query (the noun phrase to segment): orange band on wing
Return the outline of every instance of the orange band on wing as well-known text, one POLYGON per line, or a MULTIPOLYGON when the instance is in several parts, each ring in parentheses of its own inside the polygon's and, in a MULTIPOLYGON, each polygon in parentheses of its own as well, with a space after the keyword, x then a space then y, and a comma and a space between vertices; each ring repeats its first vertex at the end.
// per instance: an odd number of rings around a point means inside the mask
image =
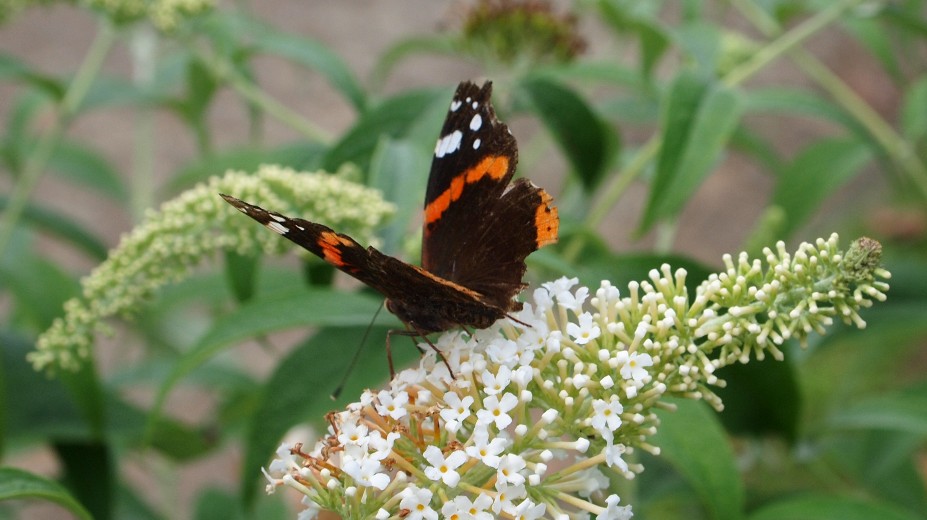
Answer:
POLYGON ((333 232, 322 232, 318 244, 322 250, 323 258, 337 267, 341 267, 345 265, 341 253, 340 246, 350 246, 354 244, 351 240, 344 238, 333 232))
POLYGON ((437 221, 453 202, 460 198, 467 184, 475 183, 487 177, 498 180, 503 179, 508 172, 509 166, 509 157, 497 155, 484 158, 480 163, 453 178, 449 187, 425 206, 424 222, 426 225, 437 221))
POLYGON ((556 207, 551 206, 552 198, 547 192, 540 190, 541 199, 541 204, 536 208, 535 223, 537 234, 536 240, 538 248, 558 241, 559 223, 558 211, 556 207))

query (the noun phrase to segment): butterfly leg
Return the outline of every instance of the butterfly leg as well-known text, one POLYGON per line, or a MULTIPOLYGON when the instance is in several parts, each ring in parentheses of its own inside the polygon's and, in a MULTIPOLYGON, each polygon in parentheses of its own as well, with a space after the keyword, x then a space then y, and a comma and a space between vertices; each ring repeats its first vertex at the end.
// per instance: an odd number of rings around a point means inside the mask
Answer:
POLYGON ((392 335, 408 336, 413 338, 420 337, 431 347, 446 366, 452 379, 457 379, 447 360, 441 352, 430 340, 425 333, 412 325, 413 330, 389 330, 387 334, 386 349, 390 372, 390 379, 394 379, 395 373, 391 353, 390 339, 392 335))

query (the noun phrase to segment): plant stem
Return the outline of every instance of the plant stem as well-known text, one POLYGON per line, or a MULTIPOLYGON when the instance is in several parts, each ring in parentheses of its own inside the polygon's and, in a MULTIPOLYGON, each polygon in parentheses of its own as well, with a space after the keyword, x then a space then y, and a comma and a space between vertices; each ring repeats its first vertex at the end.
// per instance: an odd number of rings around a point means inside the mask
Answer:
MULTIPOLYGON (((894 164, 908 176, 923 198, 927 199, 927 166, 920 160, 910 144, 867 103, 861 98, 843 81, 812 55, 803 49, 797 48, 788 53, 792 59, 803 71, 835 100, 849 114, 866 129, 878 145, 894 164)), ((773 36, 781 30, 777 22, 760 9, 751 0, 730 0, 747 19, 768 36, 773 36)))
POLYGON ((224 80, 237 92, 244 98, 258 107, 269 115, 300 133, 308 140, 327 143, 333 140, 329 134, 306 119, 299 116, 291 109, 282 104, 268 94, 256 84, 240 74, 223 58, 216 56, 201 56, 200 57, 204 65, 208 67, 219 80, 224 80))
MULTIPOLYGON (((857 4, 861 0, 845 0, 833 4, 782 35, 754 55, 751 59, 732 70, 720 80, 725 86, 737 86, 767 65, 784 54, 794 49, 797 45, 838 19, 843 12, 857 4)), ((662 146, 662 138, 660 134, 654 134, 644 145, 630 163, 612 179, 611 183, 603 191, 601 196, 595 201, 583 223, 585 227, 593 228, 598 227, 611 209, 624 193, 627 188, 644 170, 647 165, 656 157, 662 146)), ((564 259, 569 262, 575 262, 584 245, 585 238, 578 234, 565 248, 564 259)))
POLYGON ((65 130, 70 123, 100 70, 105 59, 117 38, 119 32, 106 20, 101 20, 94 40, 58 107, 50 128, 38 141, 26 159, 23 169, 13 188, 9 204, 0 219, 0 258, 4 254, 17 224, 35 188, 46 169, 49 161, 60 141, 65 130))
MULTIPOLYGON (((154 205, 153 188, 155 147, 154 116, 154 108, 147 106, 139 106, 136 111, 134 156, 133 157, 130 207, 134 222, 140 222, 145 210, 154 205)), ((156 56, 157 36, 152 28, 146 24, 142 24, 133 32, 130 46, 133 63, 133 82, 137 88, 146 89, 151 88, 156 70, 156 56)))

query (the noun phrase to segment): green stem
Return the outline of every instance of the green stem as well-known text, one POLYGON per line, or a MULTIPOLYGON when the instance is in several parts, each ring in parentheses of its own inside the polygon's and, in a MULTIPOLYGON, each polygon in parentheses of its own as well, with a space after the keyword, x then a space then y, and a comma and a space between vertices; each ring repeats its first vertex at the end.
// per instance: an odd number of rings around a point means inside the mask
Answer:
MULTIPOLYGON (((721 79, 722 83, 728 86, 736 86, 744 81, 773 61, 793 49, 802 42, 838 19, 841 14, 861 0, 845 0, 833 4, 779 37, 757 53, 749 60, 732 70, 721 79)), ((595 201, 583 223, 585 227, 594 228, 599 226, 632 182, 643 172, 645 168, 656 156, 662 145, 662 137, 656 133, 647 141, 634 158, 619 174, 613 177, 611 183, 603 191, 602 195, 595 201)), ((564 257, 569 262, 575 262, 584 245, 585 238, 578 234, 566 247, 564 257)))
MULTIPOLYGON (((846 83, 812 55, 799 47, 790 52, 790 57, 803 71, 835 100, 849 114, 866 129, 882 150, 897 167, 908 176, 923 198, 927 199, 927 166, 920 160, 910 144, 867 103, 854 92, 846 83)), ((747 19, 768 36, 773 36, 781 30, 777 22, 760 9, 751 0, 730 0, 747 19)))
POLYGON ((51 127, 39 140, 26 159, 23 169, 13 189, 7 209, 0 218, 0 257, 4 254, 17 223, 28 203, 35 188, 46 169, 51 156, 58 145, 65 130, 70 123, 100 70, 105 59, 117 38, 117 30, 106 20, 99 22, 97 34, 82 63, 59 105, 51 127))
MULTIPOLYGON (((155 154, 154 109, 148 106, 140 106, 136 111, 134 152, 132 168, 132 178, 130 207, 135 223, 140 221, 146 208, 152 207, 154 203, 154 158, 155 154)), ((131 50, 134 70, 133 79, 136 86, 144 91, 152 85, 156 71, 156 52, 157 36, 152 28, 146 24, 142 24, 132 33, 131 50)))
POLYGON ((269 115, 300 133, 308 140, 326 143, 331 142, 332 138, 329 134, 306 119, 299 116, 290 108, 282 104, 268 94, 257 85, 236 71, 233 66, 223 59, 216 56, 201 56, 202 61, 220 81, 225 80, 237 93, 269 115))

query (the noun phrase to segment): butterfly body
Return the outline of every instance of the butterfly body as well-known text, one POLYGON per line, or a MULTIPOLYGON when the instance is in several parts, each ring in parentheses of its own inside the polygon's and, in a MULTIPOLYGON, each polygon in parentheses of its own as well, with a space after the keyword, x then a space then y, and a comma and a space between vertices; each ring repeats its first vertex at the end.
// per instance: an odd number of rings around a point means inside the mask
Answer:
POLYGON ((364 247, 349 237, 320 224, 275 213, 227 195, 222 195, 225 200, 266 227, 305 248, 337 268, 385 295, 387 309, 394 314, 417 336, 459 327, 484 328, 522 307, 515 297, 524 287, 525 259, 530 253, 557 240, 559 218, 550 195, 526 179, 512 181, 517 161, 516 141, 504 124, 497 120, 490 102, 491 84, 477 85, 465 81, 459 85, 437 142, 426 192, 423 219, 422 266, 418 267, 385 254, 372 247, 364 247))

